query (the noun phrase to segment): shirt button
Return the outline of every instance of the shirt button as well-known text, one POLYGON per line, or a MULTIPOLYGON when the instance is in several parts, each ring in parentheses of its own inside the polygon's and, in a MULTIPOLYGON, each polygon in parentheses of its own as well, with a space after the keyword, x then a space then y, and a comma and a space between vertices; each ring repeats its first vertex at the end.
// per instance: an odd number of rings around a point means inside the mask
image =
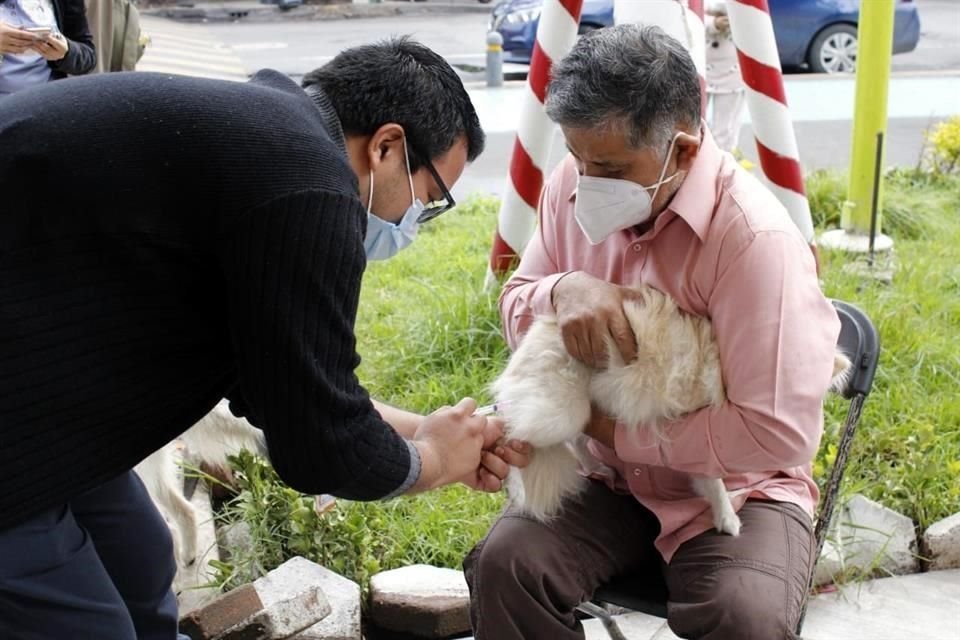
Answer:
POLYGON ((639 468, 635 468, 633 474, 638 477, 642 474, 642 470, 639 468))

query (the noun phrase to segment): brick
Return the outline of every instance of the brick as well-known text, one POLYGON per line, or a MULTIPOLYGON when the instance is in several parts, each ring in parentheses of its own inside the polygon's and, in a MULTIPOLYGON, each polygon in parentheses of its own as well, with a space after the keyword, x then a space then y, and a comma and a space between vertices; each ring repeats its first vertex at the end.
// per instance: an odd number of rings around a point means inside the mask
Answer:
POLYGON ((247 584, 230 591, 203 608, 195 610, 180 619, 180 632, 189 636, 193 640, 215 640, 239 623, 252 617, 263 609, 263 605, 257 592, 252 584, 247 584))

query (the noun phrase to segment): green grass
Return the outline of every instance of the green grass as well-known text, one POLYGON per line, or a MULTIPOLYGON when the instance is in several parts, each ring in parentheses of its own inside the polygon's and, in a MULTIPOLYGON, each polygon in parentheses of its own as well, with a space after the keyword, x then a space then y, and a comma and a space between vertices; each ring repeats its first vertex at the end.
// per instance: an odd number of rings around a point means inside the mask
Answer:
MULTIPOLYGON (((931 239, 954 228, 959 212, 957 206, 960 189, 956 176, 947 177, 915 169, 893 169, 887 173, 882 198, 883 216, 882 231, 898 239, 931 239)), ((807 177, 806 185, 808 198, 815 226, 820 229, 840 227, 840 207, 847 191, 847 179, 845 175, 830 171, 818 170, 807 177)))
MULTIPOLYGON (((960 212, 960 178, 930 179, 906 171, 892 177, 887 193, 889 204, 903 207, 883 223, 886 231, 895 237, 896 261, 899 265, 891 285, 866 279, 843 268, 848 256, 828 252, 824 257, 825 288, 827 295, 856 303, 872 317, 881 337, 881 359, 873 393, 868 399, 851 455, 844 491, 862 493, 912 518, 920 531, 938 520, 960 510, 960 368, 960 212)), ((822 466, 846 408, 838 401, 828 402, 827 438, 819 459, 822 466)), ((814 201, 829 212, 838 210, 840 198, 814 201)), ((812 181, 813 189, 824 191, 818 175, 812 181)), ((826 217, 822 208, 815 215, 826 217)))
POLYGON ((371 263, 365 276, 356 332, 362 360, 359 376, 374 396, 412 410, 430 411, 444 404, 453 404, 467 394, 482 402, 489 399, 487 387, 507 356, 507 349, 501 334, 496 292, 483 292, 485 269, 499 201, 487 198, 475 199, 421 228, 419 237, 412 247, 389 261, 371 263))
MULTIPOLYGON (((900 268, 890 286, 845 272, 845 256, 828 253, 823 256, 826 293, 864 307, 879 327, 884 351, 873 394, 868 400, 844 484, 845 493, 860 492, 914 519, 919 529, 960 510, 960 350, 956 337, 960 334, 960 177, 933 177, 914 171, 898 171, 889 176, 884 230, 895 237, 900 268)), ((415 245, 387 263, 372 263, 365 278, 357 329, 359 349, 363 358, 359 375, 374 397, 409 409, 426 412, 469 395, 482 402, 489 399, 487 386, 505 362, 508 353, 501 337, 495 296, 483 293, 483 280, 498 203, 492 199, 475 199, 424 227, 415 245)), ((225 517, 242 517, 254 523, 258 559, 240 558, 222 567, 221 577, 251 577, 293 554, 307 555, 362 583, 375 571, 421 562, 454 568, 486 530, 502 506, 503 497, 473 493, 457 486, 428 495, 369 504, 340 501, 334 511, 322 517, 312 513, 312 502, 281 486, 266 468, 250 459, 239 461, 246 487, 225 517)), ((817 172, 807 182, 815 221, 821 228, 834 224, 846 188, 843 177, 817 172)), ((830 459, 846 406, 833 399, 827 404, 827 435, 815 466, 821 470, 830 459)))

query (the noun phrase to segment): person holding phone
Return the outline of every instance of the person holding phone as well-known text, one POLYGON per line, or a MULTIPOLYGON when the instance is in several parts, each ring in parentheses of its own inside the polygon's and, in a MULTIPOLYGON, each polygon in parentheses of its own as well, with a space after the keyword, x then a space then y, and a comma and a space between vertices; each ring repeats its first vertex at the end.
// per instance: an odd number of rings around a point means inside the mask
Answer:
POLYGON ((84 0, 0 0, 0 97, 34 86, 73 75, 82 75, 94 70, 96 60, 92 36, 88 28, 84 0))

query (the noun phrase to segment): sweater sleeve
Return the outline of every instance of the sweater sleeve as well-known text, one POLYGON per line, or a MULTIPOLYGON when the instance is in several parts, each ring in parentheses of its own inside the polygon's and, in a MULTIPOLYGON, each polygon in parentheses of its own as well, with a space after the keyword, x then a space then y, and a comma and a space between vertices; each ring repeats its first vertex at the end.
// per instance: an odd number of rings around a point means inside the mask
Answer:
POLYGON ((89 29, 85 8, 84 0, 67 0, 61 4, 63 14, 60 26, 61 31, 68 40, 68 51, 63 59, 50 63, 51 67, 60 72, 71 75, 82 75, 91 71, 96 65, 96 57, 92 35, 89 29))
POLYGON ((379 416, 354 373, 359 362, 353 330, 365 260, 362 247, 365 216, 356 197, 313 189, 276 199, 231 218, 220 249, 226 285, 230 336, 239 373, 239 387, 250 422, 264 430, 271 460, 280 477, 293 488, 308 493, 325 493, 356 500, 382 499, 402 492, 416 481, 420 463, 411 447, 379 416))

